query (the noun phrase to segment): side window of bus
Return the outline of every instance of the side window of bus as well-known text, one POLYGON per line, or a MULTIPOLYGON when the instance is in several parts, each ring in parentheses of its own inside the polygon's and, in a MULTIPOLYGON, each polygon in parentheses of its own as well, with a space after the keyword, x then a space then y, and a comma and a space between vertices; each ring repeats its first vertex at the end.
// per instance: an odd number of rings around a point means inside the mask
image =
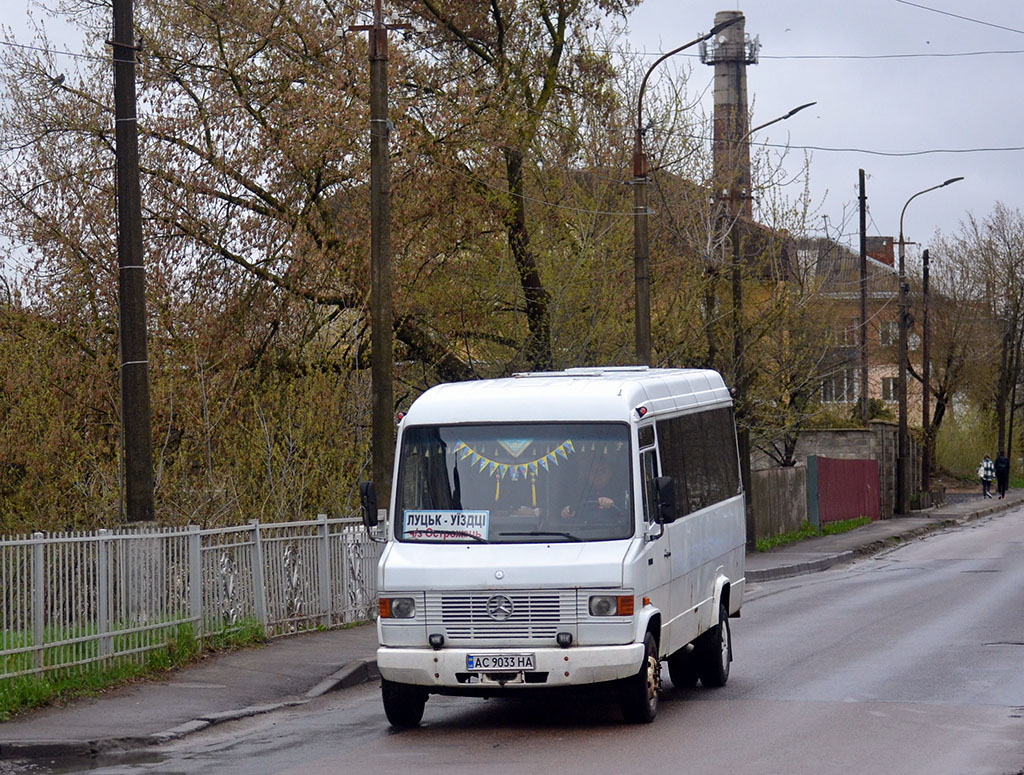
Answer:
POLYGON ((698 510, 735 495, 738 489, 738 468, 735 436, 731 412, 727 407, 659 421, 657 429, 663 472, 673 478, 679 516, 698 510))
POLYGON ((657 512, 654 480, 658 475, 656 455, 654 448, 641 453, 642 487, 643 507, 645 520, 649 523, 655 521, 657 512))

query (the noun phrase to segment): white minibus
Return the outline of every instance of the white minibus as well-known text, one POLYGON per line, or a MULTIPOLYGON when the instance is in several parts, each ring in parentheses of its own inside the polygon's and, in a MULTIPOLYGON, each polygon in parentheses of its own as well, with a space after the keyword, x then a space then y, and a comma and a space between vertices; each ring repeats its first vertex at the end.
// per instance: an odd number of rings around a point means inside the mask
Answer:
MULTIPOLYGON (((422 394, 399 423, 391 500, 385 524, 387 539, 378 567, 379 612, 377 657, 386 717, 397 728, 419 725, 429 694, 489 696, 593 685, 613 689, 627 721, 652 722, 657 711, 663 660, 676 687, 725 685, 732 660, 729 619, 740 614, 744 589, 745 518, 731 396, 719 373, 707 370, 612 367, 521 374, 508 378, 438 385, 422 394)), ((379 524, 373 484, 362 485, 364 520, 372 530, 379 524)))

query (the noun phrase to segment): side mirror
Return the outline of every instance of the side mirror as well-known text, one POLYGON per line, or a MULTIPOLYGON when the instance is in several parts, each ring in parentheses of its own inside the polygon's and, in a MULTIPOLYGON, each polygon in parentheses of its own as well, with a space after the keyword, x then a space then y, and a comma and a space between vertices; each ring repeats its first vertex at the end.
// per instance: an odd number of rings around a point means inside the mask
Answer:
POLYGON ((377 497, 374 483, 371 481, 360 483, 360 496, 362 511, 363 524, 368 531, 378 526, 378 516, 377 497))
POLYGON ((663 524, 668 524, 676 521, 676 506, 673 481, 672 477, 668 476, 661 476, 654 479, 657 508, 657 521, 663 524))

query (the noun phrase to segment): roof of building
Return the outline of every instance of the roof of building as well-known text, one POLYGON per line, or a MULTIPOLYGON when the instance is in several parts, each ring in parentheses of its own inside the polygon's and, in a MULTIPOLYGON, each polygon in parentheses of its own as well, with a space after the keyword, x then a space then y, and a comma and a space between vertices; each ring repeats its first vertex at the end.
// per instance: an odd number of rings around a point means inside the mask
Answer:
MULTIPOLYGON (((797 253, 800 266, 820 282, 823 293, 834 298, 859 298, 861 286, 861 267, 859 254, 848 247, 827 238, 806 238, 798 241, 797 253)), ((892 238, 875 238, 869 245, 867 257, 867 289, 869 298, 890 298, 898 292, 898 278, 893 264, 892 249, 892 238)))

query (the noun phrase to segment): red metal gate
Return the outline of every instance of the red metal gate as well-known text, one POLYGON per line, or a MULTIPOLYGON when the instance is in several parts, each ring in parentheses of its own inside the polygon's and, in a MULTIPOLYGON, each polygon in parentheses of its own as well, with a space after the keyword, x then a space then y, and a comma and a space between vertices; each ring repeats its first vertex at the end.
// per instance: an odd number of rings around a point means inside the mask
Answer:
POLYGON ((873 521, 880 519, 879 465, 877 460, 859 459, 838 459, 817 457, 817 487, 819 520, 823 523, 868 516, 873 521))

